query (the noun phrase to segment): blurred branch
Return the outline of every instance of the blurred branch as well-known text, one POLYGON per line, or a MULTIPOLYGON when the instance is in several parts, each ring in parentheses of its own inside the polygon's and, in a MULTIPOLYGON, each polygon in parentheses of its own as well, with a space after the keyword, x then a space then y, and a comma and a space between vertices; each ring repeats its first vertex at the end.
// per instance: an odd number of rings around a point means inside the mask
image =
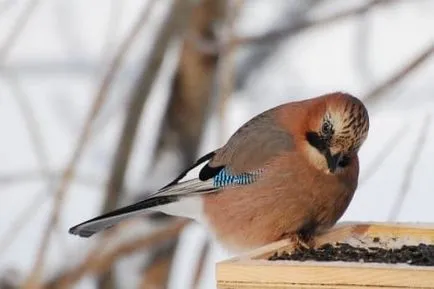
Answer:
POLYGON ((370 61, 369 57, 370 53, 369 47, 370 47, 373 30, 373 20, 369 13, 365 12, 360 14, 358 18, 357 29, 354 37, 355 41, 354 50, 354 55, 356 72, 359 74, 360 78, 363 82, 363 86, 367 87, 373 83, 374 78, 370 61))
POLYGON ((144 25, 149 18, 157 1, 155 0, 150 0, 150 3, 147 4, 141 12, 136 23, 133 26, 130 31, 120 45, 117 52, 110 65, 108 70, 103 79, 100 87, 98 93, 99 96, 108 94, 110 86, 112 84, 116 74, 120 68, 123 61, 127 53, 142 29, 144 25))
POLYGON ((269 32, 263 35, 255 36, 238 37, 234 41, 238 44, 242 45, 247 44, 260 44, 264 43, 268 44, 272 42, 284 40, 289 35, 293 36, 298 33, 302 32, 307 29, 318 27, 322 28, 326 25, 334 24, 336 22, 340 21, 345 20, 351 17, 360 15, 365 13, 379 5, 392 3, 396 1, 392 0, 372 0, 366 4, 351 10, 343 11, 330 16, 324 17, 323 19, 311 20, 306 20, 302 22, 293 23, 297 25, 291 25, 287 27, 280 28, 274 31, 269 32))
MULTIPOLYGON (((123 11, 124 2, 115 0, 110 0, 109 17, 108 17, 104 40, 101 53, 103 58, 110 56, 113 51, 113 47, 114 41, 117 37, 116 33, 117 34, 119 26, 120 19, 123 11)), ((150 7, 157 1, 151 1, 151 4, 143 4, 147 7, 143 11, 149 11, 153 10, 150 7)), ((139 19, 147 19, 149 15, 142 17, 139 16, 139 19)), ((144 21, 141 25, 143 28, 144 21)), ((138 21, 141 22, 143 21, 138 21)))
POLYGON ((86 275, 99 275, 108 270, 119 259, 154 246, 174 237, 182 230, 189 221, 185 220, 183 220, 173 223, 163 230, 149 236, 138 237, 133 240, 129 240, 115 246, 107 252, 101 252, 98 254, 92 254, 90 258, 85 258, 85 260, 76 267, 69 270, 49 281, 45 284, 44 288, 50 289, 61 288, 69 288, 86 275))
POLYGON ((208 240, 203 246, 201 250, 200 259, 199 259, 194 278, 193 287, 193 289, 199 289, 200 287, 199 288, 200 283, 199 282, 202 275, 206 260, 210 251, 210 243, 208 240))
MULTIPOLYGON (((262 35, 252 36, 242 36, 234 37, 231 44, 240 45, 257 45, 262 44, 271 45, 275 42, 286 40, 288 36, 294 36, 311 28, 321 27, 322 28, 326 25, 330 25, 349 18, 363 14, 380 5, 396 3, 394 0, 372 0, 366 4, 356 8, 340 12, 330 16, 325 17, 321 19, 297 21, 286 27, 276 29, 276 30, 268 32, 262 35)), ((205 53, 215 54, 222 50, 229 45, 228 41, 224 41, 220 43, 212 42, 202 38, 194 37, 190 34, 190 40, 193 41, 198 49, 205 53)))
MULTIPOLYGON (((195 159, 206 117, 208 107, 212 94, 212 86, 216 70, 218 55, 213 55, 205 54, 198 50, 191 41, 184 41, 176 74, 172 84, 172 89, 164 123, 162 127, 163 132, 159 138, 158 147, 154 160, 156 159, 166 150, 179 152, 181 156, 181 167, 184 167, 192 163, 195 159)), ((216 37, 212 28, 213 24, 221 18, 224 12, 224 1, 202 0, 192 14, 188 32, 201 38, 214 40, 216 37)))
POLYGON ((41 0, 30 0, 27 5, 19 16, 13 28, 11 29, 9 34, 0 48, 0 65, 3 65, 5 61, 16 42, 19 37, 26 26, 32 14, 35 10, 40 1, 41 0))
POLYGON ((374 160, 366 171, 368 172, 364 174, 359 182, 360 186, 364 184, 376 173, 383 163, 388 156, 393 152, 396 147, 404 138, 407 132, 408 124, 406 123, 405 125, 401 126, 399 130, 383 145, 380 151, 374 159, 374 160))
MULTIPOLYGON (((206 119, 208 108, 212 95, 212 87, 217 66, 218 56, 203 53, 197 50, 192 41, 184 40, 177 69, 172 83, 172 87, 161 133, 158 140, 157 147, 153 162, 158 162, 159 158, 167 151, 176 152, 180 157, 176 166, 182 168, 191 164, 196 157, 206 119)), ((214 40, 216 36, 212 25, 223 18, 225 1, 203 0, 196 5, 191 14, 188 32, 203 38, 214 40)), ((162 252, 154 254, 153 261, 146 270, 158 275, 153 279, 155 288, 164 288, 168 281, 174 250, 169 256, 162 252)), ((156 213, 150 216, 158 216, 156 213)))
POLYGON ((413 72, 428 60, 430 56, 434 53, 434 42, 433 42, 419 54, 414 58, 405 66, 386 80, 381 84, 376 87, 370 92, 367 95, 363 100, 366 104, 371 105, 377 101, 379 96, 383 94, 390 89, 400 82, 413 72))
POLYGON ((32 271, 25 283, 24 288, 34 288, 38 286, 41 276, 40 276, 43 271, 44 258, 50 238, 51 233, 58 221, 65 193, 69 187, 71 182, 75 175, 75 170, 87 142, 90 136, 92 125, 105 101, 106 97, 106 94, 99 94, 95 99, 87 118, 83 129, 79 138, 78 143, 68 164, 62 176, 59 187, 54 196, 54 206, 47 225, 45 229, 42 241, 39 249, 36 258, 32 271))
POLYGON ((40 248, 39 248, 33 269, 25 284, 24 288, 34 288, 35 285, 38 284, 42 273, 45 253, 47 249, 51 233, 58 221, 64 196, 75 174, 75 168, 80 158, 91 131, 91 126, 104 100, 98 98, 95 101, 79 140, 78 144, 70 161, 66 169, 63 174, 59 187, 55 194, 54 205, 53 209, 44 233, 40 248))
POLYGON ((424 120, 417 139, 414 145, 414 148, 406 166, 404 174, 404 179, 401 186, 401 189, 398 195, 395 199, 395 201, 389 214, 388 221, 395 221, 401 212, 402 206, 408 193, 412 180, 414 176, 414 170, 422 154, 421 153, 426 143, 428 133, 431 122, 431 116, 429 113, 424 120))
POLYGON ((25 208, 23 208, 21 213, 8 224, 9 226, 5 231, 1 240, 0 241, 0 257, 5 252, 6 252, 9 247, 13 242, 22 230, 29 222, 33 220, 33 216, 37 213, 41 206, 48 200, 49 196, 44 187, 43 192, 38 192, 27 204, 25 208))
POLYGON ((31 140, 32 146, 41 171, 45 174, 49 172, 49 163, 48 152, 44 145, 44 141, 42 136, 40 124, 34 113, 33 108, 29 99, 25 92, 23 90, 15 75, 10 75, 7 79, 11 86, 14 92, 14 96, 16 96, 12 98, 15 99, 18 105, 25 123, 26 128, 31 140))
POLYGON ((147 97, 148 97, 163 60, 166 49, 170 41, 176 33, 178 28, 182 23, 183 19, 180 15, 187 12, 182 5, 183 1, 175 1, 170 13, 167 17, 166 23, 162 24, 162 29, 150 54, 150 63, 146 65, 141 74, 128 106, 126 114, 126 118, 122 132, 119 138, 119 143, 117 147, 107 188, 107 196, 103 211, 106 212, 113 209, 117 204, 120 196, 119 192, 122 186, 126 170, 136 134, 139 122, 147 97))
MULTIPOLYGON (((45 188, 35 194, 32 200, 28 201, 28 204, 17 217, 9 225, 9 227, 3 235, 5 236, 0 241, 0 257, 12 243, 16 237, 38 211, 43 204, 51 197, 50 193, 52 190, 50 187, 54 187, 56 182, 60 180, 62 176, 62 172, 45 172, 38 170, 36 171, 30 171, 0 176, 0 185, 15 183, 19 183, 21 184, 26 181, 38 181, 41 179, 48 179, 50 182, 49 188, 45 188)), ((104 183, 105 182, 97 177, 93 177, 82 175, 77 175, 73 181, 78 184, 94 187, 100 190, 104 183)))
POLYGON ((170 239, 165 241, 162 245, 152 247, 152 256, 150 261, 147 265, 143 273, 143 277, 140 285, 139 286, 140 289, 167 288, 170 270, 175 251, 177 247, 178 241, 178 236, 176 235, 170 239))
MULTIPOLYGON (((16 237, 26 225, 26 224, 32 220, 32 216, 37 213, 39 209, 51 196, 50 192, 53 190, 50 187, 54 187, 56 182, 60 180, 62 176, 62 172, 52 172, 32 171, 25 172, 8 175, 0 175, 0 185, 7 185, 11 183, 20 184, 26 181, 38 181, 41 179, 48 179, 50 183, 49 187, 36 193, 35 197, 29 202, 27 207, 23 209, 16 219, 10 224, 9 228, 4 235, 4 239, 0 239, 0 256, 8 247, 12 243, 16 237)), ((73 181, 74 183, 95 188, 100 190, 105 182, 96 177, 92 177, 83 175, 77 175, 73 181)))
MULTIPOLYGON (((25 171, 0 175, 0 185, 7 185, 19 183, 35 181, 39 181, 42 179, 57 180, 61 179, 63 173, 56 171, 46 171, 46 172, 39 170, 28 170, 30 171, 25 171)), ((77 174, 74 178, 73 182, 81 185, 100 188, 104 184, 104 180, 101 180, 101 178, 96 176, 90 176, 82 174, 77 174)))
MULTIPOLYGON (((234 90, 243 90, 247 84, 252 75, 256 74, 267 61, 275 56, 279 49, 279 43, 276 45, 257 45, 249 46, 248 49, 243 49, 244 57, 238 59, 237 64, 234 83, 234 90)), ((299 1, 296 6, 292 1, 283 1, 275 13, 276 23, 281 23, 285 26, 295 26, 300 22, 305 22, 310 12, 315 9, 315 7, 324 2, 326 0, 306 0, 304 1, 299 1)), ((282 28, 282 25, 277 26, 282 28)))
POLYGON ((226 39, 228 40, 229 45, 224 48, 220 56, 220 73, 219 95, 219 107, 218 107, 220 123, 220 139, 219 144, 223 144, 226 136, 225 118, 225 114, 227 103, 233 91, 235 76, 235 63, 234 56, 236 47, 236 43, 233 41, 234 37, 234 24, 244 2, 244 0, 237 0, 233 3, 227 1, 226 14, 227 14, 225 26, 226 30, 224 34, 226 39))
POLYGON ((32 271, 26 282, 24 288, 32 288, 39 283, 41 273, 43 270, 43 264, 45 253, 47 249, 51 233, 58 220, 61 207, 65 193, 69 187, 71 181, 75 174, 75 168, 80 158, 86 144, 90 136, 93 123, 106 100, 109 86, 121 62, 126 51, 129 47, 130 43, 134 39, 133 32, 122 44, 119 52, 116 56, 102 84, 93 104, 84 127, 78 141, 78 144, 65 170, 60 183, 59 188, 55 195, 54 207, 44 234, 40 248, 37 254, 36 260, 32 271))
POLYGON ((74 177, 75 173, 75 169, 90 135, 91 131, 91 126, 104 102, 104 97, 98 97, 94 102, 84 128, 81 134, 76 148, 62 176, 59 187, 54 196, 54 206, 44 233, 40 248, 39 248, 34 266, 23 288, 38 288, 37 284, 39 284, 40 276, 43 270, 44 258, 50 238, 51 233, 58 221, 61 208, 65 194, 70 185, 71 181, 74 177))
MULTIPOLYGON (((171 40, 178 34, 188 18, 191 9, 189 1, 184 1, 178 0, 174 2, 157 38, 156 42, 153 46, 149 57, 150 63, 145 66, 139 78, 139 82, 133 92, 132 98, 127 109, 127 115, 114 159, 111 171, 111 176, 107 185, 105 202, 102 211, 104 213, 114 209, 121 197, 123 183, 137 131, 138 126, 146 100, 149 95, 159 71, 166 51, 171 40)), ((113 275, 109 272, 99 280, 99 288, 114 288, 113 275)))
MULTIPOLYGON (((24 121, 26 130, 30 137, 31 148, 32 147, 42 175, 48 176, 49 168, 49 154, 47 148, 45 147, 40 122, 36 117, 36 116, 29 98, 23 90, 18 78, 15 74, 11 73, 6 78, 13 91, 14 99, 17 103, 24 121)), ((5 250, 18 234, 28 221, 32 220, 32 216, 47 199, 48 195, 47 192, 51 192, 55 187, 57 180, 52 178, 45 178, 46 185, 44 193, 37 193, 36 196, 35 203, 29 203, 30 207, 28 211, 23 211, 19 218, 13 221, 0 247, 0 251, 5 250)), ((66 244, 65 242, 60 242, 60 247, 66 244)))

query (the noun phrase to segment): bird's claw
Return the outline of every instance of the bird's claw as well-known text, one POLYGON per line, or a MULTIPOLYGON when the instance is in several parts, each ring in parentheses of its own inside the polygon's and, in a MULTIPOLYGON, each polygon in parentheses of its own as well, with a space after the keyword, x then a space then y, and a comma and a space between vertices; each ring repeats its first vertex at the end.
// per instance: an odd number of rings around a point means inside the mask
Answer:
POLYGON ((313 239, 304 240, 297 234, 296 234, 292 236, 292 240, 295 245, 295 249, 306 249, 306 250, 310 249, 314 247, 314 243, 313 239))

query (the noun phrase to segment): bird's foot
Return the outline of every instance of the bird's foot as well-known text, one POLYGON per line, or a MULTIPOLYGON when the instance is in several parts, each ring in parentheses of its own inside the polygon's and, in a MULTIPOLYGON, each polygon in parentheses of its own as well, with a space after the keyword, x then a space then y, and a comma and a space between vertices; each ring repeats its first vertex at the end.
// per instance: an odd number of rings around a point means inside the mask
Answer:
POLYGON ((312 238, 306 239, 305 239, 301 237, 297 234, 294 234, 291 238, 295 245, 295 249, 308 250, 313 248, 315 244, 314 245, 314 241, 312 238))
POLYGON ((294 233, 290 233, 292 234, 286 234, 282 235, 281 239, 289 239, 294 245, 294 249, 306 250, 314 248, 315 244, 313 238, 304 238, 298 234, 294 233))

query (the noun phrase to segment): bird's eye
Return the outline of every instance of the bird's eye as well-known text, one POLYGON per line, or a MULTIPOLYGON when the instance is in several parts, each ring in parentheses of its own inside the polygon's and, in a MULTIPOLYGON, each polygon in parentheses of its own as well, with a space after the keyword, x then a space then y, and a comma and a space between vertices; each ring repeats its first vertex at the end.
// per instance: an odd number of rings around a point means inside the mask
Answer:
POLYGON ((322 133, 327 136, 331 134, 332 128, 331 124, 329 122, 325 121, 322 126, 322 133))
POLYGON ((345 167, 350 163, 351 159, 349 156, 343 156, 341 160, 339 161, 338 166, 343 167, 345 167))

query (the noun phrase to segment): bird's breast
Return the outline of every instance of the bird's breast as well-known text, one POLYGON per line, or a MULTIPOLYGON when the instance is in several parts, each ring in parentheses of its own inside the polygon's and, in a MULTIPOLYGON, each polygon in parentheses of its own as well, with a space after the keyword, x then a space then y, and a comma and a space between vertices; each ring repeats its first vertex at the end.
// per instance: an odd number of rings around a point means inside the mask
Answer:
POLYGON ((252 184, 226 188, 219 192, 204 196, 203 210, 208 222, 208 226, 212 229, 218 239, 228 247, 233 247, 251 249, 278 240, 284 236, 302 230, 303 226, 315 223, 317 227, 323 229, 331 226, 340 218, 347 207, 353 195, 355 188, 351 177, 327 175, 307 165, 299 155, 293 154, 277 158, 266 166, 260 178, 252 184))

